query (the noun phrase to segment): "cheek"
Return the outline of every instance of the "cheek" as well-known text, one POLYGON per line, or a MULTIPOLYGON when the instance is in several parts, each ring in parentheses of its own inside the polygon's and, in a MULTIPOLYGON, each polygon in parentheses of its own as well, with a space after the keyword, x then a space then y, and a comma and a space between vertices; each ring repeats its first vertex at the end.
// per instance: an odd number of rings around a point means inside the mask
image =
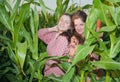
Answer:
POLYGON ((79 29, 79 27, 77 26, 75 26, 75 29, 79 29))

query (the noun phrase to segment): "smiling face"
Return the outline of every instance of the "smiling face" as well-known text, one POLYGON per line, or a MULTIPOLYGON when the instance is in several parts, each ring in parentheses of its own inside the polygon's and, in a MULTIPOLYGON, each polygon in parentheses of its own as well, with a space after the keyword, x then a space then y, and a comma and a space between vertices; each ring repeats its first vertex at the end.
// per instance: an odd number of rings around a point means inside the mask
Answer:
POLYGON ((74 45, 74 47, 78 45, 79 43, 79 41, 76 36, 73 35, 71 38, 70 46, 73 47, 74 45))
POLYGON ((74 23, 74 27, 77 33, 83 36, 84 36, 84 31, 85 23, 87 18, 87 14, 83 11, 79 11, 75 12, 72 16, 72 22, 74 23))
POLYGON ((62 16, 59 21, 58 24, 58 29, 63 32, 68 31, 66 30, 71 29, 71 17, 68 15, 62 15, 62 16))
POLYGON ((78 18, 74 20, 74 25, 75 29, 78 34, 83 34, 84 33, 84 29, 85 23, 80 19, 82 18, 78 18))

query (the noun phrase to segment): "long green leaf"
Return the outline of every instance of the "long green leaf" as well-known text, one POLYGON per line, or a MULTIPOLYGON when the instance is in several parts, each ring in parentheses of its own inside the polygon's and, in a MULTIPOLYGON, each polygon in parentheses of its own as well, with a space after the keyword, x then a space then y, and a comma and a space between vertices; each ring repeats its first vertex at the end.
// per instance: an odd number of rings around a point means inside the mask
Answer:
POLYGON ((9 21, 8 23, 9 16, 4 6, 0 5, 0 22, 4 25, 5 25, 8 30, 12 32, 13 31, 12 26, 11 28, 9 21))
POLYGON ((113 57, 111 56, 115 53, 112 54, 114 47, 115 44, 117 40, 116 35, 115 37, 115 32, 111 32, 110 35, 110 39, 111 43, 110 48, 110 52, 109 57, 113 57))
POLYGON ((75 67, 72 67, 70 71, 65 74, 62 79, 62 82, 70 82, 71 78, 72 78, 75 71, 75 67))
POLYGON ((120 70, 120 63, 108 58, 107 59, 96 62, 92 62, 92 64, 100 68, 107 70, 120 70))
POLYGON ((23 43, 17 43, 17 52, 20 65, 23 70, 23 68, 26 56, 27 46, 27 42, 26 41, 23 43))
MULTIPOLYGON (((109 19, 107 18, 106 13, 108 6, 104 5, 100 0, 94 0, 94 4, 95 8, 97 8, 100 13, 99 16, 103 21, 105 21, 106 25, 110 25, 109 19), (101 18, 101 17, 102 17, 103 18, 101 18)), ((107 12, 107 14, 108 14, 108 13, 107 12)))
POLYGON ((117 55, 118 55, 118 54, 120 51, 120 44, 119 46, 120 42, 120 38, 118 38, 114 46, 113 47, 110 57, 113 58, 117 55))
POLYGON ((111 32, 115 30, 116 29, 116 25, 113 25, 109 26, 105 26, 100 29, 99 32, 111 32))
POLYGON ((100 53, 102 59, 103 57, 103 59, 108 57, 109 53, 109 49, 107 49, 106 45, 103 41, 99 41, 100 46, 99 50, 100 49, 103 51, 101 52, 100 53))
POLYGON ((106 0, 113 3, 115 3, 120 2, 120 0, 106 0))
POLYGON ((62 0, 58 0, 56 1, 57 7, 55 11, 55 16, 57 20, 59 19, 62 14, 63 7, 62 2, 62 0))
POLYGON ((84 59, 87 55, 91 53, 95 46, 86 46, 88 45, 84 46, 86 45, 82 46, 79 45, 77 50, 75 58, 73 59, 72 66, 79 62, 80 60, 84 59))
POLYGON ((8 46, 8 53, 9 57, 13 62, 17 64, 18 62, 16 57, 12 49, 10 43, 8 46))
POLYGON ((46 9, 49 8, 45 5, 43 0, 39 0, 39 3, 44 15, 46 20, 48 21, 47 13, 46 9))
POLYGON ((34 24, 35 28, 35 32, 36 34, 38 30, 39 20, 39 14, 37 10, 37 7, 35 5, 34 12, 34 24))
POLYGON ((18 9, 20 5, 21 0, 17 0, 15 3, 14 7, 12 3, 11 7, 12 5, 13 7, 12 11, 10 11, 11 13, 9 21, 11 21, 13 23, 15 19, 15 17, 18 13, 18 9))
POLYGON ((63 4, 63 12, 66 12, 67 8, 68 8, 69 0, 65 0, 63 4))
POLYGON ((119 6, 118 8, 116 8, 112 6, 113 7, 109 7, 109 10, 112 16, 112 18, 114 21, 117 27, 118 23, 119 25, 118 18, 117 17, 120 11, 120 10, 119 6))
POLYGON ((95 25, 96 23, 98 10, 96 9, 94 9, 94 6, 91 10, 89 15, 86 21, 85 30, 85 34, 84 32, 85 36, 86 39, 90 38, 90 33, 89 29, 93 29, 94 30, 95 29, 95 25), (91 19, 92 19, 92 20, 91 21, 91 19))

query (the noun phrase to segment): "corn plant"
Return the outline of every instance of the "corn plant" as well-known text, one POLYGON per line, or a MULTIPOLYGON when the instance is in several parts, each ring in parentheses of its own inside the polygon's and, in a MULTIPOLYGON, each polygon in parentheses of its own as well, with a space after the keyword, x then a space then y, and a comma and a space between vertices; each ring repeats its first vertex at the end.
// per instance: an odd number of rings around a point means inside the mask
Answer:
POLYGON ((85 82, 88 76, 90 76, 91 81, 94 82, 99 82, 103 81, 110 82, 119 82, 120 80, 119 76, 120 56, 119 57, 120 52, 119 45, 120 41, 119 36, 120 22, 119 18, 120 14, 120 1, 118 0, 93 0, 93 5, 89 7, 91 7, 87 20, 85 30, 85 44, 83 45, 79 45, 77 51, 75 58, 74 58, 72 63, 70 63, 66 62, 68 58, 66 57, 49 57, 45 51, 46 49, 46 45, 40 40, 38 40, 37 32, 39 28, 51 27, 55 25, 56 25, 57 21, 62 14, 66 12, 71 13, 72 13, 78 10, 78 9, 82 9, 86 8, 86 6, 82 7, 78 7, 73 4, 69 7, 68 8, 69 0, 56 0, 57 6, 55 10, 55 11, 50 9, 45 5, 43 0, 22 0, 24 1, 18 0, 0 0, 0 58, 1 56, 0 65, 1 63, 0 70, 0 79, 5 82, 11 81, 10 82, 16 81, 29 82, 43 81, 41 82, 47 82, 52 80, 54 82, 85 82), (46 77, 43 76, 43 70, 45 63, 48 59, 56 59, 60 61, 59 67, 65 71, 66 72, 64 76, 58 78, 53 75, 46 77), (104 75, 98 80, 96 80, 96 74, 93 73, 93 71, 96 67, 105 70, 105 75, 104 75), (90 61, 89 57, 88 56, 91 52, 96 54, 100 56, 100 60, 95 62, 90 61), (96 26, 96 22, 99 18, 101 20, 103 24, 101 29, 97 32, 95 30, 96 26), (103 36, 103 40, 99 37, 101 33, 107 34, 103 36), (38 14, 37 7, 41 7, 41 12, 39 13, 38 14), (47 12, 47 10, 54 12, 52 15, 47 12), (31 8, 31 5, 35 6, 31 8))
MULTIPOLYGON (((34 69, 31 70, 30 65, 34 66, 35 61, 37 61, 38 57, 38 39, 37 34, 39 23, 39 15, 36 7, 38 3, 40 6, 40 2, 36 2, 31 0, 32 1, 28 1, 14 0, 11 1, 7 0, 3 0, 5 1, 1 1, 0 6, 0 21, 1 29, 0 33, 1 51, 3 52, 0 52, 1 56, 3 56, 4 59, 4 55, 10 60, 3 60, 6 62, 1 65, 1 73, 0 71, 1 76, 0 78, 5 80, 6 81, 29 81, 33 80, 31 79, 26 75, 30 75, 32 78, 32 72, 34 69), (33 4, 34 6, 34 8, 31 8, 30 5, 33 4), (4 78, 2 77, 5 76, 4 78)), ((43 0, 38 0, 41 1, 43 0)), ((39 78, 38 76, 37 78, 39 78)))

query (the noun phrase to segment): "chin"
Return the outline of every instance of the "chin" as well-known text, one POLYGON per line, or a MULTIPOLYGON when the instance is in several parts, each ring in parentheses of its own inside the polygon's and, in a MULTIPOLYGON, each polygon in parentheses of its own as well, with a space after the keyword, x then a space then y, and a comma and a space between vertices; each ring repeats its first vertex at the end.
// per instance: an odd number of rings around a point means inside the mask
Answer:
POLYGON ((79 34, 83 34, 83 32, 78 32, 79 34))

